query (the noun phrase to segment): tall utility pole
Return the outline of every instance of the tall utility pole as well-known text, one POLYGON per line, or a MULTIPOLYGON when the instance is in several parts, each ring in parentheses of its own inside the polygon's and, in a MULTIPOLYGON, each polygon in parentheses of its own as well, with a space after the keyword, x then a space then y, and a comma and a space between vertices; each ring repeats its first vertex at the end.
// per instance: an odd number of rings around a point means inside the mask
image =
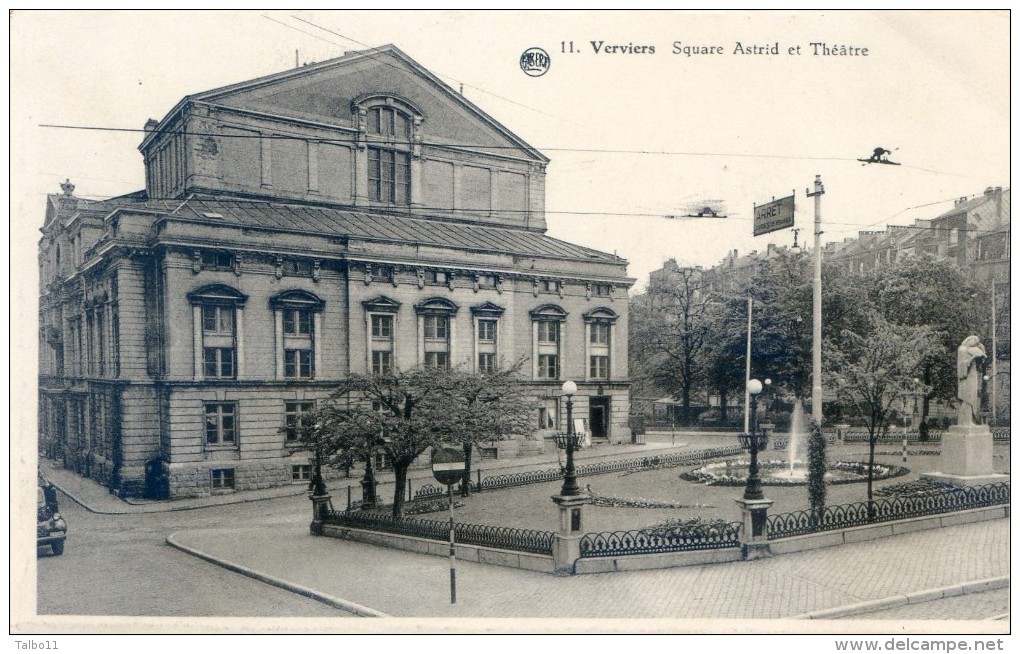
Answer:
POLYGON ((822 309, 821 248, 821 197, 824 193, 824 189, 820 175, 816 175, 814 182, 814 191, 808 190, 805 195, 814 198, 814 273, 813 296, 813 352, 812 399, 812 417, 820 426, 822 421, 822 404, 823 400, 821 355, 822 341, 821 333, 822 309))
POLYGON ((751 367, 752 345, 751 338, 753 301, 752 296, 748 295, 748 319, 747 332, 746 355, 744 395, 744 434, 750 433, 750 417, 749 413, 750 401, 750 393, 748 389, 748 385, 751 378, 751 367))

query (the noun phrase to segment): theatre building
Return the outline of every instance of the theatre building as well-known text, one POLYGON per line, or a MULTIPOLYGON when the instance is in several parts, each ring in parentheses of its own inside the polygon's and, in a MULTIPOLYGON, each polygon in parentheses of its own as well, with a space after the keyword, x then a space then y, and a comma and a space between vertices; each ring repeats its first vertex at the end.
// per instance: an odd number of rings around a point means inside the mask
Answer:
POLYGON ((567 422, 559 386, 569 378, 578 383, 572 415, 583 420, 595 440, 628 441, 627 291, 626 260, 547 236, 543 197, 548 159, 392 45, 185 97, 160 121, 148 120, 140 148, 145 167, 146 189, 100 202, 78 198, 70 181, 48 198, 40 248, 40 453, 124 496, 151 495, 182 497, 308 482, 310 454, 297 439, 308 413, 350 372, 375 373, 425 366, 488 370, 526 357, 523 373, 536 400, 532 432, 486 447, 488 456, 511 457, 540 451, 567 422))

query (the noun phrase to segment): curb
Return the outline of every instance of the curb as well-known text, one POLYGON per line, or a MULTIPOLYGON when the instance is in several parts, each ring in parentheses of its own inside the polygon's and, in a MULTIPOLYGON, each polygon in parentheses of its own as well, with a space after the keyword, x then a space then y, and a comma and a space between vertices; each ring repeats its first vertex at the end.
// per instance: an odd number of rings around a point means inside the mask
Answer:
POLYGON ((791 619, 833 619, 851 616, 908 605, 917 604, 952 597, 1009 587, 1009 576, 1004 576, 978 580, 937 588, 924 590, 822 610, 791 616, 791 619))
POLYGON ((102 515, 125 515, 174 512, 205 509, 229 505, 250 503, 274 499, 278 499, 303 495, 306 491, 302 490, 292 493, 269 497, 254 497, 218 502, 195 506, 175 506, 157 505, 149 509, 148 505, 129 502, 117 497, 116 501, 125 503, 133 509, 112 510, 97 509, 73 493, 65 489, 62 485, 51 478, 47 478, 48 482, 67 497, 91 513, 102 515))
POLYGON ((165 543, 183 552, 224 568, 262 582, 348 612, 360 617, 392 617, 387 614, 353 602, 321 593, 312 589, 261 573, 246 567, 231 563, 182 544, 175 540, 176 532, 167 536, 165 543))

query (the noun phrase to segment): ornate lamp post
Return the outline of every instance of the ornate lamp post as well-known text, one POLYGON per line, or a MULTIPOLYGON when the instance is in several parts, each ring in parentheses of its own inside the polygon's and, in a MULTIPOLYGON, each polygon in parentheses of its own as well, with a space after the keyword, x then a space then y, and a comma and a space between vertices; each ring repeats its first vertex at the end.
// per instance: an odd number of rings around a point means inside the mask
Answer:
MULTIPOLYGON (((757 456, 759 451, 764 451, 768 444, 768 437, 767 430, 759 428, 757 420, 757 409, 758 397, 764 388, 762 382, 756 379, 750 379, 746 386, 751 398, 751 406, 750 433, 745 433, 738 435, 742 447, 750 452, 750 467, 743 497, 746 500, 763 500, 764 496, 761 486, 757 456)), ((767 379, 765 383, 769 384, 771 380, 767 379)))
POLYGON ((573 459, 573 455, 579 439, 574 430, 572 415, 572 397, 577 391, 577 386, 575 382, 569 380, 564 382, 561 389, 566 398, 567 429, 566 434, 557 434, 556 439, 558 448, 566 450, 566 465, 564 481, 559 496, 566 497, 576 496, 580 494, 580 489, 577 483, 576 472, 573 459))
POLYGON ((309 485, 309 497, 313 506, 313 517, 310 527, 310 533, 317 536, 322 535, 324 523, 327 517, 330 505, 330 497, 322 476, 322 455, 321 434, 322 424, 317 422, 314 428, 316 433, 315 444, 315 456, 313 476, 309 485))

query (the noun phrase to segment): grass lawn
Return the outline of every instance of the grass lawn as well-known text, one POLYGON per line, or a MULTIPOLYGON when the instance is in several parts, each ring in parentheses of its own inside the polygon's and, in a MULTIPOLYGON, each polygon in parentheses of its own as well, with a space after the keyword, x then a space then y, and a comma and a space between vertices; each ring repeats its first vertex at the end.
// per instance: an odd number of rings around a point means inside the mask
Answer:
MULTIPOLYGON (((741 513, 734 501, 742 495, 743 487, 709 486, 681 480, 679 474, 694 467, 685 466, 641 472, 617 473, 578 478, 581 487, 588 485, 598 495, 634 499, 657 500, 687 505, 691 508, 656 509, 590 506, 585 507, 584 532, 628 530, 651 526, 669 519, 718 518, 728 521, 738 521, 741 513)), ((455 509, 456 522, 556 531, 559 511, 550 498, 559 492, 561 482, 549 482, 508 489, 473 493, 470 498, 456 498, 465 505, 455 509)), ((938 471, 940 457, 931 455, 909 455, 906 463, 902 462, 898 446, 879 444, 876 449, 878 463, 906 466, 910 471, 908 475, 875 482, 875 488, 917 480, 921 473, 938 471)), ((765 496, 775 502, 769 513, 793 511, 808 508, 807 486, 764 486, 765 496)), ((866 500, 866 482, 828 486, 827 504, 833 505, 866 500)), ((828 461, 867 461, 867 443, 829 445, 828 461)), ((994 449, 994 468, 996 472, 1009 472, 1009 443, 996 443, 994 449)), ((760 456, 761 460, 786 459, 786 451, 769 450, 760 456)), ((418 518, 445 520, 449 513, 441 512, 414 516, 418 518)), ((907 450, 931 450, 939 448, 937 443, 910 446, 907 450)))

